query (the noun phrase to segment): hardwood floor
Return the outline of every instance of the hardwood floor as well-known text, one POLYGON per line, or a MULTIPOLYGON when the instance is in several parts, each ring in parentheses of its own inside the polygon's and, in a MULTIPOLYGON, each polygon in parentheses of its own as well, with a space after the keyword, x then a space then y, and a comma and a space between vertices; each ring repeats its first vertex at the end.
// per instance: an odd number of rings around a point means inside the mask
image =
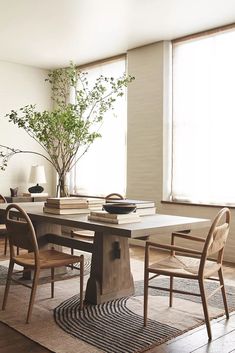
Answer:
MULTIPOLYGON (((208 341, 206 329, 204 325, 197 328, 161 345, 149 350, 148 353, 227 353, 235 353, 235 312, 230 315, 230 319, 227 320, 223 317, 212 321, 213 340, 208 344, 208 341)), ((13 353, 17 352, 24 353, 49 353, 52 352, 36 343, 4 324, 0 322, 0 353, 13 353)), ((235 267, 227 264, 224 267, 224 276, 227 283, 235 283, 235 267)), ((143 248, 134 246, 131 246, 131 257, 143 260, 144 256, 143 248)), ((2 256, 4 249, 4 244, 3 239, 0 238, 0 260, 6 259, 6 257, 2 256)), ((155 256, 158 257, 159 253, 155 256)))
POLYGON ((17 353, 15 352, 24 353, 50 353, 51 351, 45 348, 24 336, 13 329, 4 324, 0 322, 0 353, 17 353))
POLYGON ((170 341, 147 352, 150 353, 228 353, 235 352, 235 313, 232 313, 229 320, 222 318, 212 321, 212 328, 213 340, 209 343, 206 330, 205 325, 203 325, 194 330, 193 330, 170 341))

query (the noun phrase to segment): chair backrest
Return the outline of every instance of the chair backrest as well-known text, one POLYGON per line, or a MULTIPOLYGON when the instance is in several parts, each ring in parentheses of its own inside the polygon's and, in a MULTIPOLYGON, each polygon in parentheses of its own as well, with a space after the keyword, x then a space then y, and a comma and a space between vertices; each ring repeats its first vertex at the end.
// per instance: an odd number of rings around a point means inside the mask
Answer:
POLYGON ((7 231, 9 239, 10 247, 10 255, 15 256, 14 246, 27 250, 31 252, 34 252, 35 256, 35 262, 39 261, 39 253, 37 240, 34 228, 30 219, 26 212, 17 204, 10 204, 6 209, 6 223, 7 231), (13 210, 18 212, 12 215, 13 210))
POLYGON ((217 254, 217 262, 222 264, 224 249, 229 232, 230 227, 231 215, 229 208, 224 208, 219 211, 214 220, 209 230, 208 236, 207 236, 204 247, 201 260, 200 267, 199 271, 203 271, 207 258, 212 255, 217 254))
POLYGON ((123 200, 124 198, 121 194, 117 193, 110 193, 112 194, 108 194, 105 198, 106 200, 110 199, 117 200, 121 199, 119 200, 123 200))
POLYGON ((0 194, 0 203, 6 203, 7 202, 4 196, 0 194))
MULTIPOLYGON (((8 203, 7 202, 4 196, 0 194, 0 204, 4 203, 8 203)), ((0 218, 0 224, 6 223, 5 222, 5 220, 4 216, 1 215, 0 218)))

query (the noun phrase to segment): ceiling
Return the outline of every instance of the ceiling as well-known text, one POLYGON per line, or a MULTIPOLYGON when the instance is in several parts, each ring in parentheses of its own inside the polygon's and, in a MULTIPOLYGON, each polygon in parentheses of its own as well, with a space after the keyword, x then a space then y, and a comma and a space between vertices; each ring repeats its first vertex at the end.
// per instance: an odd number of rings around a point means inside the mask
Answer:
POLYGON ((167 40, 235 22, 235 0, 39 0, 0 0, 0 60, 45 68, 66 67, 71 60, 77 64, 82 64, 105 58, 126 52, 129 49, 162 40, 167 40))

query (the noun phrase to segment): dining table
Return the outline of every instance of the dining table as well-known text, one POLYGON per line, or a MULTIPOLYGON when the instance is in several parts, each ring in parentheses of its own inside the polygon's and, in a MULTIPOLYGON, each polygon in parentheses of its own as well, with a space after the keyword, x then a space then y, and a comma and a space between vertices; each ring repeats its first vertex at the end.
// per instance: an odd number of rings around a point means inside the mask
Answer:
MULTIPOLYGON (((60 247, 65 246, 92 253, 90 276, 87 283, 85 297, 86 301, 94 304, 98 304, 122 297, 134 294, 134 284, 130 266, 129 239, 145 239, 151 236, 151 240, 156 239, 161 233, 180 231, 190 231, 194 229, 209 227, 212 224, 210 219, 161 214, 157 213, 153 215, 146 216, 142 216, 140 222, 123 224, 111 224, 98 221, 88 220, 87 214, 79 214, 73 215, 69 214, 57 215, 43 212, 43 202, 37 202, 33 203, 20 203, 20 205, 28 214, 34 226, 40 248, 44 248, 54 244, 60 247), (91 244, 87 244, 81 241, 62 234, 62 226, 94 231, 94 242, 91 244)), ((4 216, 6 208, 8 204, 0 204, 0 216, 4 216)))

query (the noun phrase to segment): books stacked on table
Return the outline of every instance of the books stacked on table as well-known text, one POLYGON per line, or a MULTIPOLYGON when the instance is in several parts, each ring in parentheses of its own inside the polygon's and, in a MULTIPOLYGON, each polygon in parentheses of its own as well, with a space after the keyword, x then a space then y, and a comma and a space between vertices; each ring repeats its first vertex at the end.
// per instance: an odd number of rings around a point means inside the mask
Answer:
POLYGON ((47 213, 56 214, 89 214, 90 212, 87 201, 88 200, 77 197, 62 197, 58 198, 48 198, 46 202, 44 203, 43 212, 47 213))
POLYGON ((86 200, 89 210, 94 211, 101 211, 102 209, 103 204, 105 203, 105 199, 101 198, 100 199, 98 198, 83 198, 83 200, 86 200))
POLYGON ((156 214, 156 209, 155 202, 150 201, 146 201, 146 202, 136 204, 137 208, 136 209, 136 213, 140 215, 141 216, 153 215, 156 214))
POLYGON ((29 193, 23 193, 23 196, 32 197, 47 197, 49 196, 47 192, 36 193, 32 193, 28 192, 29 193))
POLYGON ((105 211, 91 211, 90 215, 88 217, 89 220, 114 224, 120 224, 131 223, 140 222, 141 220, 139 215, 135 213, 123 214, 112 214, 105 211))
POLYGON ((111 203, 109 202, 116 203, 126 203, 126 202, 130 203, 134 203, 136 206, 136 211, 135 211, 137 215, 142 216, 152 215, 156 214, 156 206, 154 201, 150 201, 134 200, 129 199, 119 200, 113 200, 109 199, 111 200, 106 200, 107 203, 111 203))

